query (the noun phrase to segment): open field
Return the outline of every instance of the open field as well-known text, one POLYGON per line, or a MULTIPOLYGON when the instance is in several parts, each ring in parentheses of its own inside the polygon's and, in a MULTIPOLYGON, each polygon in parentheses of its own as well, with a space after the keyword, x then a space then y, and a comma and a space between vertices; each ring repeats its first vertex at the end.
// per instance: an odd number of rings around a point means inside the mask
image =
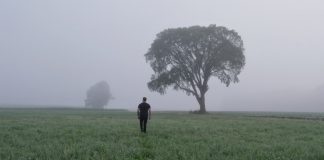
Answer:
POLYGON ((224 160, 228 159, 242 160, 247 159, 264 160, 317 160, 324 159, 324 114, 306 113, 283 113, 217 112, 206 115, 195 115, 184 112, 163 112, 153 113, 152 121, 149 121, 147 134, 140 133, 135 113, 122 111, 108 111, 77 109, 0 109, 0 159, 24 160, 31 159, 47 160, 60 159, 66 160, 93 159, 114 159, 118 160, 129 159, 160 159, 171 160, 176 159, 189 160, 199 159, 224 160))

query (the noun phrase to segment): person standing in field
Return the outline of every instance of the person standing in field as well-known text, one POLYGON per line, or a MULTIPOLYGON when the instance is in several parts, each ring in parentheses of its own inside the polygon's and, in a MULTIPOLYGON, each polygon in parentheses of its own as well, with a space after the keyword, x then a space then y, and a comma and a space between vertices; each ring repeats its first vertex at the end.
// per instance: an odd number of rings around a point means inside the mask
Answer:
POLYGON ((151 108, 149 104, 147 103, 146 102, 147 98, 145 97, 143 97, 143 101, 138 106, 137 115, 140 123, 140 127, 141 131, 142 132, 146 133, 146 128, 148 119, 151 119, 151 108))

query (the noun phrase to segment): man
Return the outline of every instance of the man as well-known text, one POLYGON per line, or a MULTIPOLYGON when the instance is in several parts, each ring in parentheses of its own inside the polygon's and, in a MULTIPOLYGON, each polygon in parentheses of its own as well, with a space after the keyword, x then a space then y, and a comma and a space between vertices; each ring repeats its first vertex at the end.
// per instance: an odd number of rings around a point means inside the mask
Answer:
POLYGON ((147 120, 151 118, 151 112, 150 108, 151 108, 149 104, 147 103, 146 102, 147 98, 145 97, 143 97, 143 99, 142 103, 138 105, 137 115, 140 122, 141 133, 142 132, 146 133, 146 130, 147 120))

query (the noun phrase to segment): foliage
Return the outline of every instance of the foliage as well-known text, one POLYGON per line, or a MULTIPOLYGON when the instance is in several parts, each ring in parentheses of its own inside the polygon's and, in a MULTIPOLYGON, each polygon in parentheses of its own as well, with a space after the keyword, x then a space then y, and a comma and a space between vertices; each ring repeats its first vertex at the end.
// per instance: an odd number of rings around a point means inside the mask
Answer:
POLYGON ((85 105, 86 107, 99 108, 104 108, 108 103, 111 98, 112 100, 112 95, 111 95, 109 86, 107 82, 103 81, 97 83, 91 87, 89 89, 86 94, 87 97, 85 101, 85 105))
MULTIPOLYGON (((71 160, 105 159, 114 160, 146 160, 153 159, 157 160, 174 159, 192 160, 196 159, 205 160, 257 160, 261 159, 268 160, 313 160, 324 159, 324 122, 320 120, 291 119, 263 117, 250 117, 250 115, 258 116, 265 116, 265 114, 253 113, 211 113, 204 116, 179 112, 154 113, 153 118, 149 123, 147 135, 140 132, 135 112, 103 111, 88 109, 79 110, 75 109, 0 109, 0 160, 8 160, 25 159, 44 160, 48 159, 71 160)), ((285 116, 284 112, 277 116, 285 116)), ((303 115, 294 115, 302 118, 303 115)), ((289 114, 290 118, 295 114, 289 114)))
POLYGON ((233 30, 229 30, 221 26, 211 25, 207 27, 195 26, 184 28, 167 29, 159 33, 148 51, 145 55, 146 59, 150 64, 155 74, 152 75, 151 80, 148 84, 149 89, 164 94, 167 88, 171 86, 176 90, 183 90, 189 95, 194 95, 200 105, 200 111, 205 113, 205 94, 208 90, 208 82, 211 77, 217 77, 220 81, 228 86, 233 82, 239 82, 238 76, 245 64, 245 57, 243 54, 244 49, 242 40, 238 33, 233 30))

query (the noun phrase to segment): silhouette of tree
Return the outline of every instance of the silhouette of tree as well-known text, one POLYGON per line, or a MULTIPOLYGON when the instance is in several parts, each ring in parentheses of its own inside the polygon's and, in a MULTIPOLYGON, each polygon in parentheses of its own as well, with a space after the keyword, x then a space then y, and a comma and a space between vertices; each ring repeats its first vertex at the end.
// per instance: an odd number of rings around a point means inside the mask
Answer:
POLYGON ((112 98, 112 97, 108 83, 106 81, 102 81, 97 83, 96 84, 89 88, 86 94, 87 97, 85 101, 85 106, 91 108, 104 108, 112 98))
POLYGON ((200 113, 206 113, 205 102, 205 95, 208 90, 208 82, 211 77, 217 77, 220 81, 228 86, 233 82, 235 83, 239 81, 238 76, 245 64, 245 60, 243 42, 238 33, 233 30, 229 30, 221 26, 211 25, 207 27, 197 26, 187 27, 183 28, 167 29, 159 33, 148 51, 145 55, 147 63, 149 62, 154 72, 148 85, 148 87, 151 91, 155 91, 164 94, 167 88, 171 86, 176 90, 183 90, 189 95, 194 95, 200 106, 200 113))

